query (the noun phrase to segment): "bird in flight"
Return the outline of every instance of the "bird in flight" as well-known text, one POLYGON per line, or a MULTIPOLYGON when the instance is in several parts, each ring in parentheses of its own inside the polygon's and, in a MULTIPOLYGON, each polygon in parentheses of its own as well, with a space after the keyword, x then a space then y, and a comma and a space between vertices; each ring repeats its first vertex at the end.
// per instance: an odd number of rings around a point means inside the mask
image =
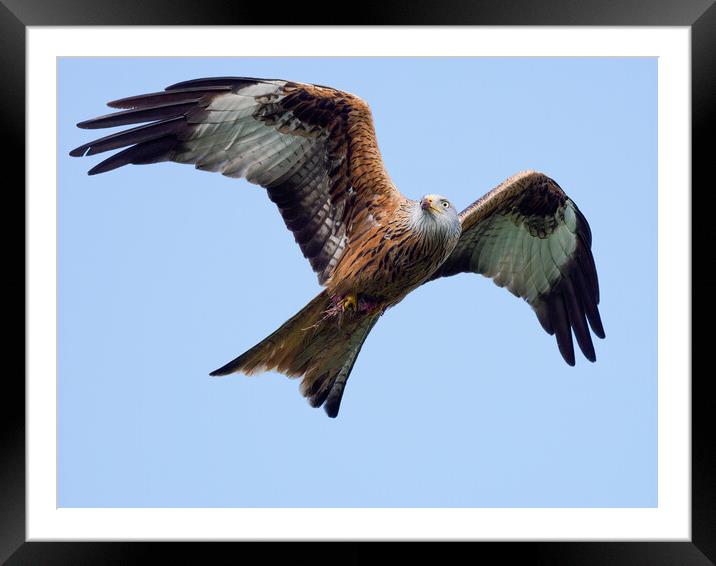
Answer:
POLYGON ((555 336, 559 350, 567 364, 576 364, 572 333, 587 360, 596 361, 590 330, 602 339, 605 335, 598 308, 599 290, 588 221, 555 181, 538 171, 525 171, 512 176, 459 213, 448 198, 432 193, 414 201, 402 195, 388 176, 378 148, 370 108, 360 97, 328 87, 282 80, 236 77, 220 77, 184 81, 158 92, 128 97, 107 103, 120 111, 76 124, 81 128, 91 129, 142 124, 82 145, 69 153, 73 156, 88 156, 125 147, 89 170, 90 175, 107 172, 128 164, 147 164, 166 161, 194 164, 196 168, 246 180, 264 187, 325 289, 273 333, 241 355, 210 374, 218 376, 239 372, 249 375, 271 370, 302 379, 300 390, 314 408, 322 406, 329 417, 336 417, 349 375, 368 334, 383 313, 420 285, 438 278, 463 273, 480 273, 528 302, 545 331, 555 336))

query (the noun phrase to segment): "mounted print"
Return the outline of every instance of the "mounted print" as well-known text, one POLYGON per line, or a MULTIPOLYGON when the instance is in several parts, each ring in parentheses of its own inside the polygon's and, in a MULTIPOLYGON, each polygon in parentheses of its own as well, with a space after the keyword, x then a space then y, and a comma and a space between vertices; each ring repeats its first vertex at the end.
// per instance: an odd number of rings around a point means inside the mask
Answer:
POLYGON ((59 57, 58 62, 58 506, 65 507, 420 508, 653 508, 657 506, 657 59, 648 57, 119 57, 59 57))

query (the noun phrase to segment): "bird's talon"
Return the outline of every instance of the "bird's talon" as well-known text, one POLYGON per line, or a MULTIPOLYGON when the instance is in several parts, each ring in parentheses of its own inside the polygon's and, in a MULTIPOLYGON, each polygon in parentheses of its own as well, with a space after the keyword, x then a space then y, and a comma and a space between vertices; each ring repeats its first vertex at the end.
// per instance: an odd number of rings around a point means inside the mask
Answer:
POLYGON ((358 306, 358 300, 355 294, 350 294, 345 296, 342 302, 342 306, 344 311, 349 310, 357 310, 358 306))

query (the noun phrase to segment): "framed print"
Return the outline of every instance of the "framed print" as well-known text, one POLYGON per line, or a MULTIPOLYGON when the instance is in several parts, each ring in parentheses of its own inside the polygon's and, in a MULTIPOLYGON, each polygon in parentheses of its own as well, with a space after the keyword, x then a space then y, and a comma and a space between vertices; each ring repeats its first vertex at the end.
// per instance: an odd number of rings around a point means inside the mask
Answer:
POLYGON ((332 22, 266 22, 251 13, 220 26, 206 10, 174 6, 169 20, 151 3, 142 14, 77 10, 7 5, 3 11, 6 108, 26 108, 26 129, 19 113, 7 114, 11 132, 26 132, 27 274, 26 411, 8 424, 7 537, 5 556, 10 564, 132 560, 157 540, 172 553, 171 541, 342 541, 358 562, 376 541, 467 541, 517 557, 538 555, 543 563, 707 564, 714 557, 711 449, 705 434, 704 378, 691 371, 690 183, 706 170, 700 116, 710 113, 714 8, 706 4, 641 12, 575 14, 554 16, 474 9, 460 2, 451 15, 417 6, 406 15, 394 5, 345 27, 332 22), (368 244, 408 234, 397 257, 414 257, 425 217, 456 223, 455 240, 425 276, 410 262, 386 275, 379 260, 359 292, 349 282, 362 258, 383 253, 368 244), (297 188, 329 203, 324 209, 294 198, 297 188), (329 227, 319 246, 305 234, 313 224, 329 227), (262 369, 298 376, 293 382, 271 371, 249 378, 227 373, 262 369), (380 238, 359 238, 362 217, 380 238), (329 168, 308 167, 324 151, 329 168), (359 240, 366 246, 342 267, 359 240), (521 239, 521 253, 501 252, 521 239), (394 221, 405 210, 405 233, 394 221))

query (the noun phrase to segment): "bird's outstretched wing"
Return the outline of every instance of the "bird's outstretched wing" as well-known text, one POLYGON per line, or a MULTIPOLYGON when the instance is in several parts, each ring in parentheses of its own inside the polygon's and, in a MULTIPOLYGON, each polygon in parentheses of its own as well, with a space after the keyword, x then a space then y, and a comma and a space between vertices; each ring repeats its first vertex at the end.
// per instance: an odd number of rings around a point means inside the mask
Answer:
POLYGON ((88 174, 103 173, 128 164, 145 164, 166 161, 195 164, 196 168, 248 180, 265 188, 322 284, 327 280, 350 242, 351 233, 361 230, 361 224, 369 221, 368 208, 396 206, 401 198, 385 171, 376 140, 371 114, 367 104, 356 96, 331 88, 279 80, 227 77, 191 80, 169 86, 163 91, 125 98, 107 103, 111 107, 125 110, 79 123, 77 127, 91 129, 147 123, 85 144, 71 151, 71 156, 83 156, 124 148, 91 169, 88 174))
POLYGON ((591 361, 597 360, 587 322, 596 336, 604 339, 605 335, 598 308, 599 290, 597 274, 591 250, 592 237, 588 223, 576 205, 552 179, 538 172, 528 171, 511 177, 465 209, 460 215, 463 231, 456 248, 430 280, 467 271, 491 277, 498 286, 505 287, 531 305, 544 329, 551 335, 555 334, 559 350, 568 364, 575 365, 572 330, 584 355, 591 361))

